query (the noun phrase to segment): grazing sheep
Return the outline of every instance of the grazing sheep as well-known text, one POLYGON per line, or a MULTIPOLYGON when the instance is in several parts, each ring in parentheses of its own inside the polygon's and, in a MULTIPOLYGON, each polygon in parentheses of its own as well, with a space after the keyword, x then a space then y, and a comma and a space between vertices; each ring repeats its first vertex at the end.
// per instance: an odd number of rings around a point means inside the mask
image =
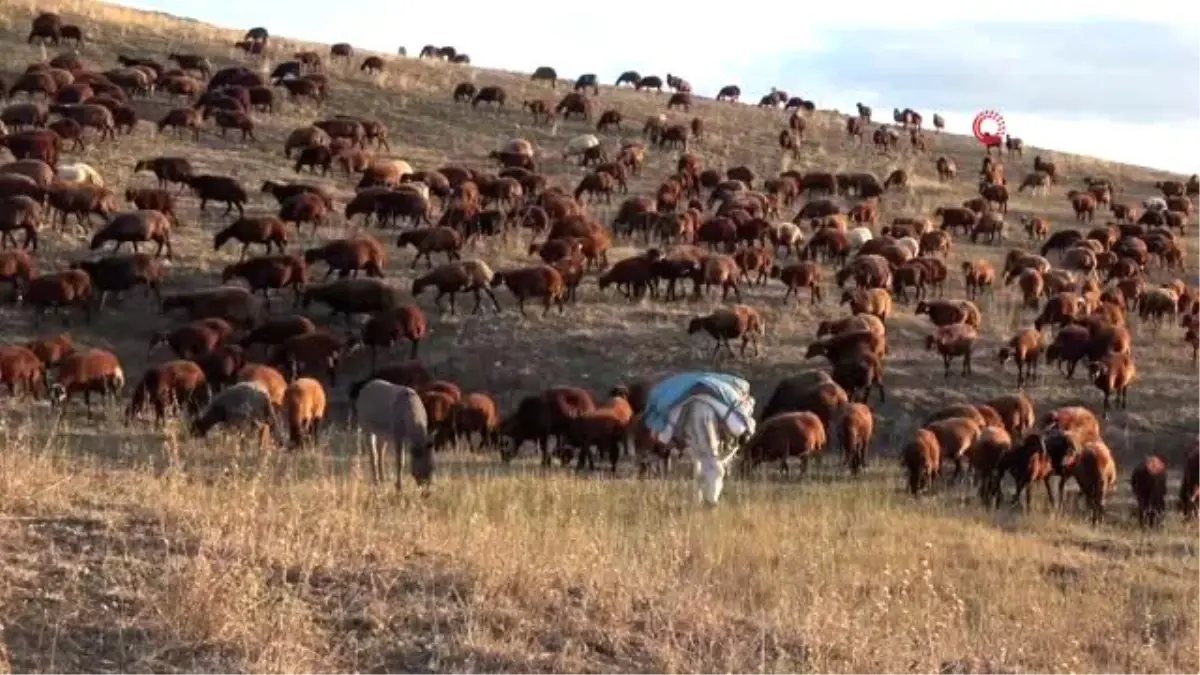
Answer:
POLYGON ((936 350, 943 358, 945 366, 944 378, 949 378, 952 358, 961 357, 963 361, 962 376, 968 376, 971 372, 971 356, 978 334, 975 328, 963 323, 956 323, 936 328, 934 334, 926 337, 926 348, 930 351, 936 350))
POLYGON ((902 449, 902 463, 907 472, 909 490, 914 497, 931 488, 934 482, 940 473, 941 457, 940 447, 937 437, 929 430, 923 428, 915 431, 913 437, 902 449))
POLYGON ((981 500, 985 506, 998 505, 1001 495, 1000 486, 1003 474, 1000 469, 1002 458, 1012 450, 1013 442, 1010 434, 1006 429, 989 426, 982 429, 967 453, 974 470, 981 500))
POLYGON ((118 359, 112 352, 102 349, 92 348, 72 352, 64 356, 56 366, 56 382, 50 387, 49 394, 50 401, 55 405, 64 405, 69 398, 77 393, 82 393, 88 417, 92 417, 91 398, 92 393, 99 393, 105 398, 117 395, 125 384, 125 376, 118 359))
MULTIPOLYGON (((34 277, 23 284, 15 287, 17 302, 26 303, 34 309, 33 323, 35 327, 39 326, 41 317, 47 308, 53 308, 56 313, 62 308, 77 307, 83 310, 86 322, 90 323, 93 309, 92 304, 93 286, 87 273, 81 270, 68 270, 62 272, 46 274, 34 277)), ((69 319, 68 315, 63 314, 63 324, 67 324, 69 319)))
POLYGON ((727 308, 719 308, 710 314, 694 318, 689 322, 687 332, 691 335, 703 330, 715 339, 717 343, 712 355, 714 361, 723 346, 730 356, 735 356, 729 343, 730 339, 741 338, 742 342, 740 353, 744 358, 748 344, 754 344, 755 356, 760 354, 759 339, 765 335, 765 324, 757 311, 749 306, 737 304, 727 308))
POLYGON ((1067 460, 1066 465, 1071 475, 1076 481, 1091 510, 1091 521, 1093 525, 1098 525, 1104 514, 1106 497, 1115 485, 1117 474, 1117 468, 1110 449, 1103 441, 1097 440, 1083 443, 1067 460))
POLYGON ((1045 348, 1041 334, 1036 328, 1026 328, 1021 330, 1006 343, 998 352, 998 359, 1001 367, 1010 359, 1015 362, 1017 370, 1017 386, 1022 387, 1027 379, 1036 379, 1039 361, 1045 348))
POLYGON ((926 423, 923 427, 932 432, 938 441, 941 460, 949 459, 953 461, 955 469, 953 479, 957 479, 962 475, 964 468, 964 459, 968 459, 970 451, 982 432, 984 426, 972 418, 960 417, 950 417, 926 423))
POLYGON ((237 383, 223 390, 214 397, 202 414, 191 423, 191 435, 203 439, 211 429, 218 425, 233 427, 258 427, 260 447, 270 446, 271 439, 275 434, 278 422, 266 387, 259 382, 249 381, 237 383))
POLYGON ((1167 468, 1165 460, 1160 455, 1149 455, 1133 471, 1130 478, 1130 485, 1136 500, 1139 523, 1143 527, 1154 527, 1161 523, 1161 519, 1166 510, 1167 478, 1167 468))
POLYGON ((560 313, 566 311, 564 307, 566 288, 562 275, 556 268, 546 265, 535 266, 494 273, 491 283, 492 289, 501 285, 506 285, 517 299, 519 309, 523 316, 526 315, 524 303, 527 298, 543 298, 543 317, 549 313, 552 303, 557 304, 560 313))
POLYGON ((811 298, 811 304, 816 304, 822 300, 821 279, 820 267, 810 260, 785 266, 781 268, 777 264, 770 269, 770 277, 779 279, 788 287, 783 298, 785 303, 792 294, 798 295, 799 288, 810 288, 811 298))
POLYGON ((377 313, 371 316, 363 326, 361 336, 362 345, 371 350, 371 370, 375 369, 378 348, 389 349, 403 340, 411 341, 410 359, 417 359, 419 344, 427 335, 428 323, 424 313, 416 305, 406 304, 395 309, 377 313))
POLYGON ((790 471, 786 459, 797 456, 801 461, 801 473, 806 474, 809 458, 823 451, 827 442, 826 429, 820 418, 811 412, 790 412, 776 415, 765 420, 742 446, 740 451, 743 456, 740 468, 743 473, 749 474, 756 465, 764 461, 778 460, 785 475, 790 471))
POLYGON ((843 448, 843 461, 848 467, 852 475, 857 475, 866 465, 867 453, 874 430, 874 421, 872 413, 869 407, 863 403, 854 402, 845 404, 839 412, 837 423, 838 433, 843 448))
POLYGON ((434 470, 434 458, 425 406, 417 392, 410 388, 379 379, 371 379, 351 392, 355 424, 368 434, 372 482, 379 483, 383 478, 383 444, 392 446, 396 455, 397 468, 396 487, 401 490, 405 450, 409 456, 410 473, 418 486, 425 487, 431 482, 434 470))
POLYGON ((283 397, 283 414, 288 428, 290 448, 301 448, 307 441, 315 442, 325 415, 326 407, 326 396, 324 388, 319 381, 309 378, 299 378, 292 382, 285 391, 283 397))
POLYGON ((153 407, 156 423, 160 424, 164 421, 168 408, 178 405, 194 417, 208 402, 211 394, 204 371, 195 362, 184 360, 176 360, 153 366, 147 369, 132 395, 130 403, 126 410, 126 418, 132 420, 148 403, 153 407))
POLYGON ((32 395, 36 399, 45 391, 46 373, 46 366, 35 352, 24 346, 16 345, 0 345, 0 380, 7 388, 11 397, 32 395))

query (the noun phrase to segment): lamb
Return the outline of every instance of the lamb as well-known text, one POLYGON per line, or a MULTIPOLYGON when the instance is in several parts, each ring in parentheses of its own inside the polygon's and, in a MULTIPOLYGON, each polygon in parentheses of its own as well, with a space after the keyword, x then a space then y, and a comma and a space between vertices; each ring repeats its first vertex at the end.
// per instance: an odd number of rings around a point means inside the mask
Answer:
MULTIPOLYGON (((90 323, 92 314, 92 285, 88 274, 81 270, 68 270, 62 272, 46 274, 32 278, 25 285, 16 287, 17 301, 29 304, 34 310, 34 327, 39 326, 41 317, 47 308, 54 308, 57 313, 61 308, 76 307, 83 309, 86 322, 90 323)), ((69 317, 64 314, 63 321, 66 326, 69 317)))
POLYGON ((541 265, 494 273, 491 283, 492 288, 505 284, 517 299, 519 308, 523 316, 526 315, 524 303, 527 298, 542 298, 544 308, 543 317, 549 313, 552 303, 556 303, 561 314, 564 310, 566 286, 561 273, 553 267, 546 265, 541 265))
POLYGON ((1017 369, 1017 386, 1022 387, 1027 379, 1037 379, 1038 364, 1045 348, 1041 334, 1036 328, 1025 328, 1009 339, 1005 346, 998 351, 998 359, 1001 367, 1010 359, 1015 362, 1017 369))
POLYGON ((301 298, 302 306, 307 307, 314 302, 320 302, 330 307, 334 316, 342 315, 348 323, 352 314, 364 313, 369 314, 393 308, 399 303, 397 291, 380 280, 371 278, 342 279, 322 284, 308 286, 304 291, 301 298))
POLYGON ((173 257, 170 238, 171 219, 165 214, 152 210, 140 210, 138 211, 116 214, 109 223, 96 233, 91 240, 90 249, 95 251, 108 241, 116 242, 115 251, 119 250, 124 243, 130 243, 136 253, 141 242, 151 241, 157 244, 156 257, 162 254, 165 247, 168 259, 173 257))
POLYGON ((857 475, 866 465, 866 457, 874 429, 874 420, 870 408, 864 403, 848 403, 840 410, 837 422, 838 432, 843 451, 843 461, 849 468, 852 475, 857 475))
POLYGON ((414 280, 412 288, 413 297, 419 296, 429 285, 435 287, 438 292, 434 304, 441 310, 441 299, 449 294, 451 314, 456 313, 455 299, 458 292, 472 291, 476 300, 472 315, 482 310, 482 294, 486 293, 493 303, 496 312, 500 313, 500 307, 492 289, 495 274, 487 264, 479 260, 465 260, 440 266, 431 272, 414 280))
POLYGON ((741 448, 742 458, 741 469, 746 475, 759 463, 776 459, 780 462, 783 473, 788 474, 787 458, 791 456, 801 458, 801 472, 806 473, 809 457, 824 451, 827 440, 826 430, 820 418, 810 412, 792 412, 776 415, 764 421, 741 448))
POLYGON ((383 477, 382 450, 379 443, 391 444, 396 452, 397 470, 396 486, 399 491, 402 485, 403 453, 406 448, 409 455, 410 472, 415 482, 422 487, 428 486, 432 479, 434 468, 434 460, 425 408, 417 392, 408 387, 373 378, 353 393, 354 417, 359 428, 368 433, 373 483, 379 483, 383 477))
POLYGON ((117 395, 125 383, 125 376, 118 359, 111 351, 95 348, 73 351, 62 358, 56 366, 56 383, 51 386, 49 392, 50 401, 55 405, 64 405, 70 397, 77 393, 82 393, 88 418, 92 418, 91 397, 92 393, 99 393, 106 398, 117 395))
POLYGON ((176 405, 183 407, 193 416, 199 413, 202 408, 208 404, 211 395, 204 371, 195 362, 184 360, 176 360, 153 366, 147 369, 134 391, 129 405, 126 410, 126 419, 133 420, 148 403, 153 407, 156 423, 161 424, 166 416, 167 409, 176 405))
POLYGON ((203 439, 211 429, 219 424, 232 427, 247 426, 255 426, 259 428, 260 446, 265 447, 270 444, 270 439, 275 435, 278 423, 267 388, 259 382, 248 381, 235 384, 223 390, 214 397, 202 414, 193 421, 190 429, 193 436, 203 439))
POLYGON ((0 380, 7 388, 11 397, 31 395, 37 399, 44 391, 46 379, 46 366, 33 351, 26 347, 18 345, 0 345, 0 380))
POLYGON ((902 449, 902 463, 907 471, 909 490, 914 497, 931 488, 934 482, 940 473, 941 458, 940 447, 937 437, 929 430, 923 428, 915 431, 913 437, 902 449))
POLYGON ((944 378, 949 378, 952 358, 961 357, 963 361, 962 375, 965 377, 971 373, 971 356, 978 334, 975 328, 963 323, 957 323, 944 326, 939 326, 934 333, 926 338, 926 348, 930 351, 936 350, 942 355, 945 366, 944 378))
POLYGON ((214 237, 214 250, 220 250, 228 241, 233 240, 240 242, 242 246, 239 260, 244 259, 250 244, 258 244, 264 246, 268 255, 271 251, 273 246, 277 249, 279 254, 283 254, 288 240, 288 233, 286 223, 274 216, 258 216, 260 217, 240 218, 227 227, 219 231, 214 237))
POLYGON ((432 269, 431 253, 440 252, 445 253, 449 261, 461 260, 460 252, 463 241, 462 235, 458 231, 448 227, 434 227, 423 229, 406 231, 400 235, 397 244, 401 249, 411 244, 417 249, 417 254, 412 263, 411 268, 415 269, 417 263, 422 256, 426 258, 428 268, 432 269))
POLYGON ((184 309, 191 319, 222 318, 235 325, 248 326, 253 324, 259 311, 253 295, 246 289, 234 286, 220 286, 197 291, 180 293, 165 297, 162 302, 162 313, 166 314, 175 309, 184 309))
POLYGON ((748 344, 754 344, 755 356, 760 354, 759 339, 765 335, 765 325, 757 310, 745 305, 736 304, 728 308, 719 308, 710 314, 694 318, 689 322, 687 331, 689 335, 704 330, 718 342, 711 357, 715 360, 721 347, 725 349, 731 357, 734 355, 729 340, 741 337, 742 341, 740 353, 744 358, 748 344))
POLYGON ((1130 484, 1137 503, 1137 511, 1139 522, 1142 527, 1155 527, 1161 523, 1161 519, 1166 509, 1167 477, 1167 468, 1165 460, 1160 455, 1149 455, 1133 471, 1130 478, 1130 484))
POLYGON ((1110 399, 1115 392, 1118 406, 1127 410, 1127 395, 1129 387, 1137 377, 1137 370, 1131 357, 1128 353, 1112 353, 1096 361, 1092 361, 1089 365, 1089 374, 1095 385, 1104 395, 1104 400, 1102 417, 1106 418, 1110 407, 1110 399))

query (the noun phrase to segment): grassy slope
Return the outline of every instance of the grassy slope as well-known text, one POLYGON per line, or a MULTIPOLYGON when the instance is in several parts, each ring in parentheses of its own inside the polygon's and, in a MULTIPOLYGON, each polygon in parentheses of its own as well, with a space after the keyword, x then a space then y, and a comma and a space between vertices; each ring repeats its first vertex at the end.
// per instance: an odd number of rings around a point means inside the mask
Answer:
MULTIPOLYGON (((105 424, 13 404, 0 420, 5 450, 0 455, 0 661, 15 670, 849 670, 1197 670, 1196 531, 1172 520, 1164 532, 1145 536, 1128 525, 1126 485, 1107 525, 1093 530, 1077 519, 980 512, 963 492, 914 503, 902 493, 889 459, 852 484, 831 468, 802 483, 763 478, 733 484, 718 511, 696 510, 687 480, 647 481, 537 474, 525 466, 502 472, 491 458, 451 457, 433 495, 423 500, 368 489, 354 459, 355 437, 336 431, 321 455, 282 458, 219 444, 199 444, 141 425, 121 429, 119 411, 107 410, 105 424)), ((591 288, 565 318, 435 318, 427 359, 439 376, 495 392, 505 409, 521 394, 552 383, 581 383, 600 393, 625 378, 706 365, 710 344, 682 334, 683 321, 712 302, 627 305, 591 288)), ((451 162, 482 167, 485 152, 509 136, 526 136, 541 148, 554 181, 571 186, 583 173, 552 158, 579 124, 533 129, 519 113, 468 113, 449 102, 449 90, 460 79, 503 84, 518 98, 553 95, 517 75, 394 59, 383 77, 336 71, 332 111, 378 116, 390 125, 395 153, 422 168, 451 162)), ((1137 326, 1141 378, 1128 411, 1114 414, 1104 430, 1125 466, 1153 450, 1176 462, 1197 422, 1196 376, 1174 327, 1156 344, 1137 326)), ((922 413, 945 402, 986 398, 1010 389, 1014 376, 983 362, 972 380, 941 382, 939 363, 917 348, 929 325, 904 311, 890 326, 889 401, 878 408, 877 454, 888 456, 922 413)), ((278 151, 286 131, 328 111, 288 109, 261 121, 260 142, 243 145, 206 135, 199 146, 155 136, 149 127, 82 157, 120 187, 151 180, 130 175, 135 158, 171 151, 256 186, 262 178, 290 176, 278 151)), ((107 66, 119 52, 161 56, 171 50, 204 52, 223 64, 235 58, 223 47, 238 36, 202 24, 100 4, 51 1, 37 7, 62 11, 95 37, 83 55, 107 66)), ((915 171, 914 189, 886 199, 885 216, 922 212, 970 195, 970 179, 943 186, 932 179, 931 157, 890 159, 841 149, 840 121, 822 112, 800 167, 915 171)), ((704 102, 696 106, 711 135, 696 151, 717 168, 747 164, 768 175, 783 165, 774 143, 782 113, 704 102)), ((817 320, 841 314, 834 305, 783 307, 777 285, 746 294, 767 315, 769 335, 764 356, 724 366, 750 379, 761 401, 782 372, 796 370, 817 320)), ((80 340, 116 349, 132 375, 140 374, 149 333, 167 324, 134 298, 90 327, 74 329, 80 340)), ((188 199, 172 286, 206 285, 233 254, 213 254, 209 241, 217 219, 200 217, 188 199)), ((1164 173, 1056 154, 1072 181, 1086 174, 1111 176, 1127 187, 1120 200, 1142 199, 1164 173)), ((22 41, 34 6, 9 4, 0 16, 0 41, 8 64, 44 58, 22 41)), ((986 353, 1031 317, 1003 290, 984 304, 986 353)), ((1030 390, 1041 407, 1075 400, 1098 405, 1094 389, 1052 377, 1030 390)), ((605 89, 600 99, 636 122, 661 109, 664 98, 605 89)), ((1060 188, 1052 198, 1018 198, 1011 219, 1035 211, 1064 227, 1070 220, 1060 188)), ((39 267, 49 270, 80 254, 80 239, 48 232, 39 267)), ((968 171, 981 154, 968 138, 945 135, 935 145, 968 171)), ((674 154, 654 153, 636 192, 650 191, 674 162, 674 154)), ((500 267, 523 260, 519 246, 489 245, 478 253, 500 267)), ((4 309, 5 339, 34 335, 24 313, 4 309)), ((951 258, 996 257, 1000 249, 959 244, 951 258)), ((391 279, 404 283, 411 254, 392 251, 391 279)), ((139 102, 146 118, 156 119, 168 103, 139 102)), ((1019 177, 1032 161, 1033 149, 1008 172, 1019 177)), ((297 46, 277 41, 277 59, 297 46)), ((260 196, 252 210, 274 208, 260 196)))

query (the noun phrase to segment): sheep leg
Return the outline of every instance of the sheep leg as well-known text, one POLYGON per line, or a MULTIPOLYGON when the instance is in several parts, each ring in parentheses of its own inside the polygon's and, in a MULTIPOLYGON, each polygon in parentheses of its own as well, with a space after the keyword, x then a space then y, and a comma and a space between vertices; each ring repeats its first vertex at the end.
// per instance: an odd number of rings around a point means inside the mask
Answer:
POLYGON ((944 377, 949 380, 951 368, 951 361, 952 357, 949 355, 944 355, 944 366, 945 364, 944 377))
POLYGON ((964 377, 969 375, 972 371, 971 366, 971 353, 968 351, 963 358, 963 367, 962 374, 964 377))

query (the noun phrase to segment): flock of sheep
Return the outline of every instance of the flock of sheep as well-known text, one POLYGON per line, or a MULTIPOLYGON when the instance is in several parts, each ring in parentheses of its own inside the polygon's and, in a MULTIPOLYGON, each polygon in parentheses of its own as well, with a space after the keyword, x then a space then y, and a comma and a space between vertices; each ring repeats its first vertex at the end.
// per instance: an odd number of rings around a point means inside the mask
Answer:
MULTIPOLYGON (((232 176, 199 173, 185 155, 205 126, 254 140, 255 115, 274 112, 280 88, 288 100, 337 107, 337 93, 316 52, 300 52, 265 77, 244 64, 216 69, 204 55, 171 53, 167 61, 122 55, 113 67, 96 66, 67 51, 1 85, 10 99, 1 116, 0 143, 15 159, 0 168, 0 277, 35 315, 104 312, 106 298, 144 286, 166 313, 181 311, 188 320, 156 336, 178 359, 148 367, 132 390, 130 418, 150 406, 159 420, 178 407, 199 437, 218 425, 257 427, 267 443, 282 421, 293 447, 314 441, 325 418, 327 387, 336 387, 340 361, 353 350, 370 350, 372 375, 349 386, 355 424, 370 433, 372 476, 383 479, 381 443, 394 445, 399 469, 406 447, 410 473, 420 485, 432 480, 435 450, 463 437, 498 450, 505 462, 532 441, 548 466, 554 456, 590 468, 597 451, 615 467, 630 452, 643 472, 677 454, 638 424, 651 381, 629 381, 598 404, 587 390, 561 385, 525 397, 503 416, 490 395, 433 378, 417 358, 429 322, 418 302, 429 288, 439 311, 457 312, 457 295, 471 294, 474 312, 503 311, 494 289, 506 287, 524 315, 528 300, 565 314, 592 274, 601 293, 612 287, 629 302, 669 302, 719 289, 736 301, 690 321, 687 333, 706 333, 731 356, 737 339, 744 355, 769 330, 758 310, 741 302, 741 289, 780 279, 785 302, 804 291, 818 305, 832 282, 848 315, 820 324, 806 357, 825 357, 830 371, 783 378, 761 413, 761 424, 739 449, 745 472, 766 461, 808 460, 837 439, 851 473, 864 467, 874 430, 870 393, 883 400, 890 317, 909 302, 933 324, 923 346, 943 362, 946 379, 956 359, 970 378, 984 316, 974 299, 1014 283, 1036 320, 1011 337, 998 359, 1015 361, 1017 393, 935 411, 899 451, 913 495, 929 488, 949 462, 956 478, 970 466, 983 502, 998 505, 1006 475, 1029 502, 1031 484, 1058 478, 1058 504, 1066 481, 1076 480, 1097 521, 1116 481, 1116 466, 1094 412, 1075 405, 1037 413, 1023 389, 1045 361, 1070 378, 1082 361, 1104 404, 1124 407, 1137 376, 1130 323, 1163 330, 1180 323, 1194 356, 1200 344, 1200 290, 1171 276, 1183 268, 1182 242, 1200 180, 1161 182, 1163 197, 1132 204, 1116 201, 1122 187, 1107 179, 1088 179, 1066 194, 1083 229, 1050 230, 1044 218, 1022 220, 1035 252, 1013 246, 999 271, 985 258, 949 262, 958 235, 998 246, 1004 244, 1009 190, 1003 161, 1022 157, 1020 138, 985 149, 977 198, 880 225, 880 204, 909 184, 908 171, 896 170, 882 182, 870 172, 787 171, 764 177, 745 165, 716 171, 687 149, 706 134, 703 118, 675 124, 662 114, 643 120, 641 141, 624 143, 611 157, 595 133, 582 133, 564 142, 563 159, 576 158, 589 171, 574 188, 553 183, 529 141, 517 138, 488 154, 496 173, 452 165, 419 169, 386 156, 389 130, 381 121, 346 115, 325 117, 289 133, 282 152, 295 171, 360 177, 342 215, 382 229, 408 224, 395 241, 428 268, 407 294, 383 281, 388 255, 381 240, 364 230, 298 252, 288 246, 303 225, 327 227, 336 209, 334 192, 312 183, 265 181, 259 189, 279 202, 277 215, 247 215, 251 192, 232 176), (242 259, 222 270, 220 286, 164 295, 177 202, 185 191, 233 220, 214 235, 214 249, 238 242, 242 259), (154 122, 175 150, 136 162, 135 173, 153 173, 159 185, 117 191, 87 164, 62 162, 60 155, 141 131, 132 101, 150 96, 184 102, 154 122), (70 219, 91 235, 90 250, 114 243, 114 253, 38 274, 38 232, 51 222, 65 229, 70 219), (501 271, 463 253, 468 242, 533 231, 539 264, 501 271), (648 154, 680 149, 676 170, 650 194, 625 196, 612 224, 598 222, 588 205, 627 193, 631 178, 642 175, 648 154), (325 304, 334 322, 367 316, 354 337, 342 339, 304 313, 277 313, 280 293, 290 293, 296 309, 325 304), (648 245, 633 257, 610 262, 607 253, 616 240, 648 245), (961 271, 968 297, 945 299, 946 280, 961 271), (409 360, 377 365, 378 356, 409 342, 409 360), (1091 224, 1104 207, 1113 220, 1091 224)), ((125 372, 114 353, 50 335, 27 343, 0 346, 0 377, 14 395, 48 395, 56 405, 81 394, 91 416, 92 395, 115 395, 125 387, 125 372)), ((602 133, 626 122, 619 109, 599 110, 598 78, 584 74, 559 101, 523 101, 535 124, 577 118, 602 133)), ((932 145, 915 110, 894 110, 894 125, 872 125, 870 108, 862 105, 845 123, 846 143, 861 143, 868 130, 880 152, 896 151, 904 137, 918 154, 932 145)), ((1131 473, 1141 521, 1153 523, 1165 513, 1167 462, 1151 455, 1131 473)), ((801 153, 816 105, 773 89, 759 105, 788 111, 778 142, 784 152, 801 153)), ((34 19, 29 41, 84 40, 84 32, 47 12, 34 19)), ((505 88, 463 82, 445 95, 471 106, 509 104, 505 88)), ((1068 181, 1053 162, 1038 157, 1017 190, 1047 191, 1068 181)), ((1198 445, 1191 443, 1178 499, 1185 516, 1196 514, 1198 445)), ((686 80, 668 74, 669 109, 690 110, 694 97, 686 80)), ((269 35, 257 27, 236 45, 252 60, 266 53, 269 35)), ((944 156, 928 161, 939 181, 963 180, 954 161, 944 156)), ((664 80, 629 71, 616 84, 662 91, 664 80)), ((465 54, 429 45, 421 56, 470 63, 465 54)), ((558 73, 543 66, 532 77, 556 86, 558 73)), ((351 59, 352 47, 338 43, 330 59, 351 59)), ((378 72, 387 64, 371 55, 360 70, 378 72)), ((731 85, 717 98, 737 101, 741 90, 731 85)))

